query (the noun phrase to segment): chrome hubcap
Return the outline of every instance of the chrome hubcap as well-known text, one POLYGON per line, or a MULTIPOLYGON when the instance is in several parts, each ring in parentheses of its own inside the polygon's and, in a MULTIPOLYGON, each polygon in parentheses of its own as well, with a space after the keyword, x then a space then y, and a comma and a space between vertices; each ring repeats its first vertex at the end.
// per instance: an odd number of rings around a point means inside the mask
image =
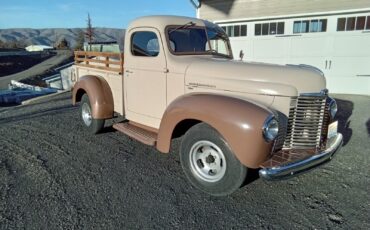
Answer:
POLYGON ((82 106, 82 118, 86 126, 90 126, 92 122, 91 108, 90 107, 87 103, 84 103, 82 106))
POLYGON ((222 179, 225 174, 226 170, 226 164, 225 157, 223 153, 219 147, 213 143, 209 141, 197 141, 192 147, 190 151, 190 160, 191 170, 194 175, 198 178, 207 182, 216 182, 222 179))

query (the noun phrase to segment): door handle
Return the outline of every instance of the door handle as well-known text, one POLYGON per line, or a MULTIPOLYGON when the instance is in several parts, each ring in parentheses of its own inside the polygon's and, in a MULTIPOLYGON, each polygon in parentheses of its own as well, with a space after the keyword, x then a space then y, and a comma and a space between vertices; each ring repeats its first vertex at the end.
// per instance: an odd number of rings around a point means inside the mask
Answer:
POLYGON ((127 70, 124 72, 132 74, 133 72, 134 71, 127 70))
POLYGON ((327 69, 328 60, 326 60, 325 63, 325 69, 327 69))
POLYGON ((329 64, 329 69, 331 69, 332 61, 330 59, 329 64))

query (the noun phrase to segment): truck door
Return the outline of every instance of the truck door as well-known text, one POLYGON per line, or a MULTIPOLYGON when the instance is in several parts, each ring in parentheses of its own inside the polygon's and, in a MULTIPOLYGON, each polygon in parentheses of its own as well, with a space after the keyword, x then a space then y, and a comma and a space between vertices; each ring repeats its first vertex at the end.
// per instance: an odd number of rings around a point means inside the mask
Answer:
POLYGON ((163 114, 166 108, 166 89, 167 65, 162 43, 162 39, 159 31, 153 28, 137 28, 132 30, 128 34, 129 38, 126 38, 126 44, 131 47, 125 47, 125 69, 124 73, 126 117, 128 119, 149 126, 158 128, 163 114))

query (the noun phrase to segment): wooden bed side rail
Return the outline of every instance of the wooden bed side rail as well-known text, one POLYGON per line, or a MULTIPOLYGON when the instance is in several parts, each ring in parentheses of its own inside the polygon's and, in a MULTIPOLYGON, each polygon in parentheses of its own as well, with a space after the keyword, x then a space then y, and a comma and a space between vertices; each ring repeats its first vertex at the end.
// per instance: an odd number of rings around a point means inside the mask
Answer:
POLYGON ((75 65, 80 66, 92 68, 103 70, 112 71, 121 74, 123 73, 123 69, 124 57, 123 53, 115 53, 103 52, 83 51, 76 51, 74 52, 75 56, 75 65))

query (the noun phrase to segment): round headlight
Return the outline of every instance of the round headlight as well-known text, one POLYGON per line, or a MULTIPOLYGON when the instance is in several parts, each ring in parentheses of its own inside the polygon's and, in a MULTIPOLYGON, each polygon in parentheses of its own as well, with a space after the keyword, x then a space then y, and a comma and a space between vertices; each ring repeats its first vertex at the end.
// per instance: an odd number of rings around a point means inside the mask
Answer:
POLYGON ((331 119, 335 119, 334 118, 338 110, 337 104, 335 100, 331 98, 330 99, 329 106, 329 110, 331 119))
POLYGON ((274 116, 270 115, 266 120, 263 127, 263 133, 264 139, 268 142, 270 142, 276 139, 277 135, 278 137, 279 127, 278 122, 274 116))

